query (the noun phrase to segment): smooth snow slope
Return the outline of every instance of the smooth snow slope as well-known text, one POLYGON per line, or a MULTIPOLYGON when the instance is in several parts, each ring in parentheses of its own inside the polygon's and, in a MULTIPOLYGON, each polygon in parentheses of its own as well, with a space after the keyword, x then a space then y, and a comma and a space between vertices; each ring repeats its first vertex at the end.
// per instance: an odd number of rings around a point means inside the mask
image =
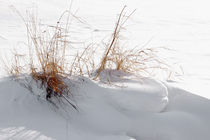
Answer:
MULTIPOLYGON (((80 140, 128 140, 134 139, 139 140, 181 140, 208 140, 210 136, 209 132, 210 128, 210 101, 204 98, 192 94, 182 90, 152 79, 142 79, 140 84, 138 80, 126 80, 122 87, 110 86, 95 83, 88 79, 83 77, 73 77, 69 82, 74 99, 79 109, 79 113, 71 108, 71 107, 64 103, 62 104, 54 100, 57 104, 58 108, 46 101, 43 96, 37 97, 43 91, 37 88, 32 81, 31 85, 33 93, 31 93, 18 83, 7 78, 1 79, 0 86, 0 139, 5 140, 9 139, 16 140, 49 140, 53 139, 60 140, 69 140, 67 139, 80 140)), ((122 83, 114 82, 117 84, 122 85, 122 83)))

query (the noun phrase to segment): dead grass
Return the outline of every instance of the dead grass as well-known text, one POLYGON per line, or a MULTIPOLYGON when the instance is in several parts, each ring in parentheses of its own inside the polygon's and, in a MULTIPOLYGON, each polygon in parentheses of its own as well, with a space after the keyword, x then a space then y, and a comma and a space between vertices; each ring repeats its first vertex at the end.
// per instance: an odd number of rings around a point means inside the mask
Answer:
POLYGON ((28 45, 28 56, 29 62, 23 65, 20 64, 20 59, 22 59, 22 55, 21 55, 16 52, 14 54, 14 63, 10 67, 6 67, 11 75, 15 75, 17 77, 22 73, 30 73, 35 81, 40 81, 42 87, 46 89, 47 97, 48 95, 48 89, 51 89, 51 91, 60 95, 69 94, 69 86, 64 82, 64 78, 68 76, 77 75, 83 75, 88 74, 90 78, 92 72, 96 70, 96 66, 98 66, 97 72, 95 78, 93 79, 97 79, 102 71, 106 69, 112 69, 129 73, 135 74, 139 76, 147 74, 150 75, 156 69, 164 70, 168 71, 170 66, 163 60, 159 58, 157 54, 160 49, 158 48, 148 48, 142 47, 140 48, 126 49, 121 46, 120 33, 124 26, 126 22, 131 16, 135 11, 135 10, 128 14, 125 13, 126 6, 124 6, 118 17, 114 30, 109 43, 103 53, 103 57, 98 65, 95 64, 94 54, 97 54, 97 50, 94 46, 94 43, 87 46, 84 50, 80 51, 70 60, 66 58, 66 52, 67 48, 71 46, 69 39, 69 30, 70 16, 71 14, 69 10, 64 12, 60 17, 57 22, 55 26, 44 26, 38 22, 37 17, 35 14, 28 12, 25 19, 15 8, 17 14, 22 18, 26 27, 28 40, 27 47, 28 45))
MULTIPOLYGON (((15 76, 17 79, 20 74, 26 73, 30 73, 32 77, 37 83, 41 83, 41 87, 46 90, 46 99, 49 99, 51 96, 56 95, 63 96, 69 94, 69 86, 65 83, 64 79, 68 76, 69 67, 69 63, 67 61, 66 55, 66 51, 67 47, 70 47, 69 38, 69 23, 70 11, 65 11, 60 17, 57 22, 55 26, 45 26, 39 22, 37 16, 31 12, 27 12, 27 16, 23 17, 16 9, 14 9, 17 14, 21 17, 24 22, 26 28, 27 34, 27 41, 28 52, 27 57, 23 58, 16 52, 14 54, 14 61, 11 66, 5 65, 7 70, 9 74, 15 76), (65 16, 67 18, 62 18, 65 16)), ((77 107, 70 103, 75 109, 77 107)))
POLYGON ((124 14, 126 6, 125 5, 120 13, 115 26, 114 31, 112 35, 112 36, 111 40, 109 44, 106 48, 104 52, 102 60, 101 60, 99 68, 98 67, 96 78, 97 78, 102 70, 106 69, 107 63, 109 61, 111 52, 114 50, 115 50, 116 45, 118 42, 119 35, 122 28, 125 23, 129 18, 135 11, 135 10, 129 15, 128 16, 124 14))
POLYGON ((77 54, 74 58, 74 60, 71 65, 70 71, 70 75, 89 75, 87 76, 91 77, 92 72, 95 71, 96 67, 95 61, 95 57, 94 57, 97 52, 97 50, 95 46, 93 45, 95 44, 91 44, 89 45, 82 50, 82 51, 77 53, 77 54))
POLYGON ((21 54, 20 54, 15 50, 14 50, 11 52, 14 57, 13 56, 13 60, 10 61, 12 62, 11 65, 8 65, 8 61, 7 61, 2 58, 1 59, 4 65, 4 68, 8 75, 12 75, 13 77, 18 78, 19 75, 24 71, 23 69, 24 67, 19 63, 21 63, 21 59, 25 56, 21 54))
POLYGON ((30 71, 34 80, 36 80, 41 81, 42 85, 46 85, 46 87, 51 89, 55 92, 59 94, 67 94, 68 92, 68 87, 62 79, 64 75, 66 66, 65 55, 67 44, 67 38, 68 34, 67 33, 68 20, 67 18, 65 29, 61 24, 61 20, 63 15, 66 13, 69 15, 68 11, 65 11, 61 16, 57 22, 56 26, 47 27, 47 29, 43 30, 42 30, 38 24, 35 16, 34 15, 30 15, 28 16, 29 22, 25 21, 28 36, 30 64, 30 71), (33 52, 35 52, 35 60, 38 60, 38 64, 33 63, 34 57, 33 52))
POLYGON ((146 48, 145 46, 141 47, 136 47, 132 49, 127 49, 130 47, 122 46, 122 40, 120 40, 121 34, 120 34, 122 29, 125 29, 124 24, 125 26, 126 21, 132 16, 135 11, 135 10, 128 14, 127 15, 125 11, 126 7, 125 5, 118 17, 112 36, 103 54, 101 61, 97 70, 97 73, 94 79, 97 79, 101 72, 106 69, 112 69, 122 71, 128 73, 136 74, 136 76, 151 76, 153 71, 157 69, 161 70, 162 71, 171 71, 170 66, 166 61, 162 59, 157 55, 159 50, 160 51, 164 49, 165 48, 146 48))

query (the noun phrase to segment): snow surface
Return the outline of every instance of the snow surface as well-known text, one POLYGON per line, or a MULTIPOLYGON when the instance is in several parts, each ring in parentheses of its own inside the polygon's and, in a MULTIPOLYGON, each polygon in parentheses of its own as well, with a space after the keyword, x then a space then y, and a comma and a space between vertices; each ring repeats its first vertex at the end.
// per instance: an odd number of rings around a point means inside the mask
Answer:
POLYGON ((102 84, 95 83, 87 78, 83 77, 75 77, 69 80, 69 84, 73 98, 79 110, 79 113, 65 103, 61 103, 54 99, 57 107, 45 100, 43 96, 38 96, 43 91, 38 88, 35 83, 31 82, 32 92, 30 92, 20 84, 8 78, 1 79, 0 86, 0 115, 0 139, 30 140, 41 139, 50 139, 63 140, 72 139, 77 140, 92 139, 113 140, 117 139, 124 140, 129 140, 133 139, 140 140, 195 140, 200 139, 205 140, 209 139, 210 121, 209 122, 210 112, 210 101, 204 98, 156 80, 145 78, 140 81, 136 80, 127 80, 122 83, 127 86, 106 86, 102 84))
MULTIPOLYGON (((138 45, 142 46, 151 40, 147 47, 166 47, 174 50, 175 53, 164 53, 166 58, 172 58, 182 65, 185 73, 178 82, 170 81, 162 81, 146 78, 140 80, 129 77, 126 79, 112 79, 112 85, 108 85, 102 81, 108 77, 104 75, 99 83, 94 82, 84 77, 74 77, 69 80, 71 91, 74 95, 74 101, 79 108, 79 112, 74 110, 64 102, 62 103, 55 99, 53 100, 58 104, 58 108, 52 104, 45 101, 44 97, 40 96, 43 92, 32 81, 31 86, 33 90, 33 94, 20 84, 8 78, 0 78, 0 140, 66 140, 70 139, 77 140, 185 140, 210 140, 210 95, 208 91, 210 90, 210 62, 210 29, 209 0, 178 0, 174 1, 164 0, 134 0, 130 1, 126 0, 74 0, 73 9, 85 24, 75 23, 72 25, 73 39, 77 41, 87 41, 91 40, 100 42, 103 38, 111 33, 116 19, 116 15, 126 3, 128 10, 138 9, 128 22, 127 29, 125 36, 129 42, 126 46, 131 47, 138 45)), ((27 9, 38 7, 37 13, 44 23, 54 24, 64 9, 68 9, 70 1, 66 0, 12 0, 6 1, 0 0, 0 57, 6 56, 10 57, 10 49, 15 48, 24 52, 26 50, 23 44, 26 40, 25 28, 22 21, 13 11, 11 7, 16 7, 23 15, 27 9)), ((0 77, 5 77, 2 63, 0 66, 0 77)))

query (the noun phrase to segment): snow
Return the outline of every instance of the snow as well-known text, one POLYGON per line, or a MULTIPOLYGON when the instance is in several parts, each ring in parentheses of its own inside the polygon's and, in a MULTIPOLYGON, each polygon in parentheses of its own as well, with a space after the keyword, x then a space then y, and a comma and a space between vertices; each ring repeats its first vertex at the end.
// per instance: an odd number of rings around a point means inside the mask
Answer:
MULTIPOLYGON (((165 140, 187 140, 208 139, 210 136, 209 132, 210 126, 209 118, 210 114, 209 108, 210 104, 209 100, 190 93, 166 83, 157 80, 146 78, 142 79, 140 83, 138 80, 126 80, 123 84, 127 87, 111 86, 106 86, 102 84, 96 83, 85 77, 73 77, 69 82, 74 100, 79 110, 79 113, 65 103, 61 103, 56 100, 54 100, 58 106, 58 108, 45 100, 43 96, 38 96, 43 91, 38 88, 35 83, 31 82, 32 88, 32 93, 19 83, 8 78, 1 79, 0 86, 0 112, 1 116, 0 121, 0 139, 30 140, 39 139, 57 139, 61 140, 72 139, 78 140, 89 139, 104 139, 113 140, 117 139, 128 140, 134 139, 139 140, 154 140, 158 139, 165 140)), ((118 83, 119 85, 123 83, 118 83)))
MULTIPOLYGON (((161 77, 139 79, 130 75, 124 75, 125 79, 118 78, 122 73, 114 72, 111 77, 105 72, 100 76, 100 81, 96 82, 84 77, 73 77, 68 80, 71 92, 74 96, 72 101, 79 107, 79 113, 70 107, 65 101, 60 102, 56 99, 52 99, 57 103, 58 108, 46 101, 43 95, 44 90, 39 89, 32 80, 31 83, 32 93, 21 84, 6 77, 3 68, 3 64, 0 64, 0 107, 0 139, 3 140, 66 140, 70 139, 77 140, 155 140, 208 140, 210 136, 209 132, 210 128, 210 93, 209 95, 210 85, 210 65, 209 61, 210 57, 210 29, 209 0, 178 0, 174 1, 162 0, 135 0, 131 1, 121 0, 74 0, 73 5, 73 11, 77 11, 76 15, 82 19, 85 24, 75 22, 72 26, 72 36, 75 41, 87 41, 89 40, 99 42, 105 37, 111 33, 116 19, 116 15, 126 3, 128 11, 137 10, 127 23, 126 30, 123 34, 129 42, 127 45, 132 47, 137 45, 142 46, 151 40, 147 45, 149 47, 166 47, 174 50, 174 53, 168 52, 164 52, 164 57, 176 60, 178 64, 182 65, 185 75, 180 77, 180 80, 175 81, 171 80, 159 80, 161 77)), ((27 9, 38 7, 37 13, 44 23, 49 24, 55 23, 63 10, 68 8, 70 1, 64 0, 60 1, 52 0, 14 0, 6 1, 0 0, 0 58, 5 56, 9 59, 11 54, 10 49, 15 48, 22 51, 26 51, 23 42, 26 42, 26 37, 25 28, 22 21, 12 10, 11 5, 17 8, 23 15, 27 9)))

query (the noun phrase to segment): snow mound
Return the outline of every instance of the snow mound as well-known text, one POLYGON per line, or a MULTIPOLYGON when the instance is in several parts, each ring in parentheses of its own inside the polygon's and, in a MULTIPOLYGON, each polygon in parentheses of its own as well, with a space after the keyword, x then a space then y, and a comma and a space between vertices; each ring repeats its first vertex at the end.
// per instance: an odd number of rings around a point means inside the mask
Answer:
POLYGON ((44 90, 39 89, 34 82, 29 80, 31 92, 21 84, 7 78, 0 79, 0 140, 10 139, 17 140, 33 140, 37 139, 46 140, 65 140, 69 139, 80 140, 99 140, 143 140, 195 140, 200 139, 205 140, 209 139, 210 135, 208 132, 210 129, 210 101, 187 92, 172 86, 170 84, 147 78, 145 78, 140 81, 127 79, 123 81, 116 80, 113 85, 109 85, 95 82, 85 77, 75 77, 67 80, 71 91, 72 96, 67 97, 77 104, 79 112, 71 108, 68 104, 61 100, 54 98, 52 100, 55 104, 46 101, 43 95, 44 90))

